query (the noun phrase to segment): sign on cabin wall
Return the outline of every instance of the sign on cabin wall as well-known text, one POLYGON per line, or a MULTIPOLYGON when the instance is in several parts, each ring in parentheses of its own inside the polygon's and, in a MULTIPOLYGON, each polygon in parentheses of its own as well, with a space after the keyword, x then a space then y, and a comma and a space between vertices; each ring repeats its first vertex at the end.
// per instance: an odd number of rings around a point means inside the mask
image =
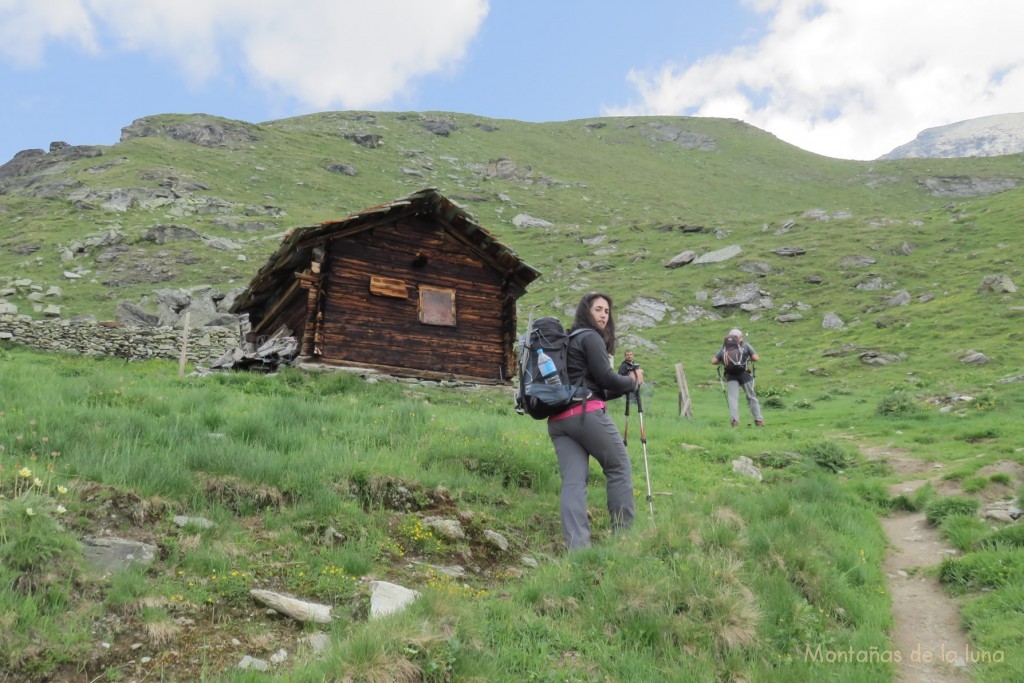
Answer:
POLYGON ((370 283, 370 290, 371 294, 394 298, 408 299, 408 293, 405 281, 399 279, 371 276, 370 283))
POLYGON ((420 285, 419 290, 419 319, 421 323, 431 325, 456 327, 455 290, 429 287, 420 285))

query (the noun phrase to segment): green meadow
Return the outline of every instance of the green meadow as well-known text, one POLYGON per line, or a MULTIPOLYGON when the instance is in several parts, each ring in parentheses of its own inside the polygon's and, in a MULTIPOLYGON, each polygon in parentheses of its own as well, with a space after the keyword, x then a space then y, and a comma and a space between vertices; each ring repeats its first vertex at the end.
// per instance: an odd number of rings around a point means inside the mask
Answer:
MULTIPOLYGON (((1023 427, 1006 416, 1020 413, 1024 392, 1019 382, 992 385, 984 398, 945 414, 881 383, 808 395, 764 382, 767 428, 728 429, 724 397, 715 381, 694 387, 695 418, 680 418, 674 386, 646 386, 641 443, 640 416, 633 407, 628 426, 639 516, 633 531, 609 535, 600 470, 592 471, 590 504, 595 530, 594 548, 566 555, 558 521, 559 473, 543 423, 513 413, 510 389, 461 389, 366 381, 346 373, 222 374, 178 377, 176 364, 48 355, 8 345, 0 349, 1 605, 0 663, 14 680, 169 680, 408 681, 892 680, 890 601, 881 562, 887 546, 878 517, 903 509, 928 509, 931 522, 945 527, 963 553, 942 564, 940 579, 963 599, 965 623, 977 648, 1019 654, 1024 567, 1019 526, 996 530, 972 516, 978 507, 926 491, 910 498, 887 493, 902 478, 885 459, 864 455, 873 447, 900 449, 937 466, 967 489, 1020 486, 1016 478, 978 475, 990 464, 1020 460, 1023 427), (84 562, 78 538, 101 533, 152 542, 160 549, 153 564, 100 578, 84 562), (332 623, 312 626, 270 615, 248 595, 256 587, 332 606, 332 623), (368 581, 388 580, 422 592, 404 612, 379 620, 367 619, 368 581), (294 654, 271 674, 237 670, 243 652, 264 658, 282 646, 294 654), (438 536, 422 519, 437 514, 463 521, 465 540, 438 536), (328 647, 317 657, 294 644, 317 630, 328 635, 328 647), (763 482, 733 472, 731 462, 744 455, 761 468, 763 482), (175 514, 212 520, 213 528, 173 525, 175 514), (509 539, 507 551, 482 542, 485 528, 509 539), (469 570, 456 580, 437 570, 455 564, 469 570), (653 515, 646 502, 645 469, 650 474, 653 515)), ((975 667, 977 681, 1019 681, 1024 662, 1010 653, 1004 662, 975 667)), ((609 404, 622 430, 627 428, 622 400, 609 404)))

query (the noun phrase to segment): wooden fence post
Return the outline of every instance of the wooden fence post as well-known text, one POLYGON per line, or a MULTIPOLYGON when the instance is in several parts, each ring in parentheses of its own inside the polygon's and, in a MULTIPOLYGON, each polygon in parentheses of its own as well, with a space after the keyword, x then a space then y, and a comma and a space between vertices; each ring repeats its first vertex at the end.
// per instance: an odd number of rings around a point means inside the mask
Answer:
POLYGON ((679 389, 679 405, 680 417, 693 418, 692 404, 682 364, 678 362, 675 366, 677 382, 679 389))
POLYGON ((185 312, 181 346, 181 352, 179 364, 179 376, 184 376, 184 373, 186 364, 190 317, 190 311, 186 310, 185 312))

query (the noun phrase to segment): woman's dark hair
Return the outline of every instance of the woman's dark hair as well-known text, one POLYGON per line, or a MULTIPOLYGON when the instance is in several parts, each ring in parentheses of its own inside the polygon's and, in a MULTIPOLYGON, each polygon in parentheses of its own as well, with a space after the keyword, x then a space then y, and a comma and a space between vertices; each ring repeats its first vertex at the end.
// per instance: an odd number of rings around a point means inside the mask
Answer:
POLYGON ((615 331, 614 320, 612 312, 613 306, 612 298, 606 294, 598 292, 589 292, 582 297, 577 307, 573 323, 572 329, 577 329, 585 327, 597 331, 603 338, 609 354, 613 354, 615 350, 615 331), (607 324, 603 330, 599 328, 590 311, 593 301, 598 298, 603 298, 608 302, 609 312, 607 324))

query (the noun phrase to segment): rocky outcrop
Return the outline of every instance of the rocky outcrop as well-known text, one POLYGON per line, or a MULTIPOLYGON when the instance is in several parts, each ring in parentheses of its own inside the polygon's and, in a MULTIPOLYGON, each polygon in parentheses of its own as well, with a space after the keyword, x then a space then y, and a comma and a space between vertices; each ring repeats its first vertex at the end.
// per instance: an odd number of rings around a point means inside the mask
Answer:
POLYGON ((201 114, 188 117, 187 120, 171 123, 163 117, 159 120, 152 118, 142 118, 123 128, 120 140, 123 143, 136 138, 149 137, 164 137, 177 141, 208 147, 226 147, 231 148, 259 140, 253 131, 257 127, 241 122, 201 114))

